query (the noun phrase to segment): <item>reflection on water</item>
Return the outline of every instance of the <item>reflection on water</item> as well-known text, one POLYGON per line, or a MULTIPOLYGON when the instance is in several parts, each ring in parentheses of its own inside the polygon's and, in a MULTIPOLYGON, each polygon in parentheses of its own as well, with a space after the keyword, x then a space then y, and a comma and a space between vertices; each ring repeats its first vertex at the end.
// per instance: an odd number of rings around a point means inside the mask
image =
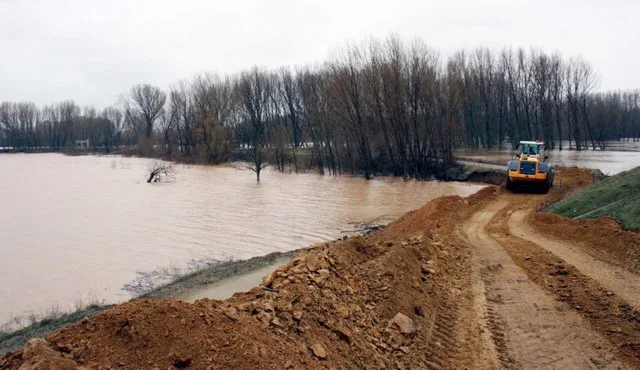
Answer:
MULTIPOLYGON (((598 169, 607 175, 614 175, 618 173, 632 169, 640 165, 640 142, 616 142, 606 142, 607 149, 603 151, 599 150, 585 150, 581 151, 569 150, 558 151, 560 150, 546 151, 549 157, 548 161, 555 166, 576 166, 585 168, 598 169)), ((484 150, 471 150, 467 149, 458 151, 456 154, 460 157, 467 159, 479 161, 485 161, 497 164, 502 164, 506 165, 507 161, 514 158, 514 151, 509 149, 495 150, 488 151, 484 150)), ((564 143, 563 146, 568 147, 568 143, 564 143)))
POLYGON ((79 299, 88 297, 113 302, 127 299, 131 296, 120 288, 138 277, 138 272, 147 273, 160 267, 182 269, 192 261, 242 259, 278 251, 287 251, 341 236, 341 231, 351 227, 350 223, 382 217, 388 219, 397 217, 440 195, 450 194, 469 195, 480 189, 478 185, 458 183, 403 181, 392 177, 368 181, 352 177, 324 177, 312 174, 292 175, 266 171, 261 184, 256 183, 251 173, 227 167, 178 166, 175 182, 163 184, 146 184, 144 179, 150 159, 87 156, 71 157, 55 154, 0 154, 0 276, 0 323, 29 310, 41 312, 52 305, 69 308, 79 299))

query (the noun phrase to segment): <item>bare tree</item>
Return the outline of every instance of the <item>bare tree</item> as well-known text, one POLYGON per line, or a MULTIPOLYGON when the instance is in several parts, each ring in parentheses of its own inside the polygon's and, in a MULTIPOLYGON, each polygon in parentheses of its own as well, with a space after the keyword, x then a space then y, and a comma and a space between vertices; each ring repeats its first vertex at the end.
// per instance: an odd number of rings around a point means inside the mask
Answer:
POLYGON ((177 137, 179 149, 182 155, 191 156, 192 152, 196 145, 196 137, 194 117, 191 93, 191 87, 187 81, 181 81, 176 86, 172 87, 169 94, 170 98, 168 106, 168 115, 175 123, 173 127, 177 137))
POLYGON ((22 150, 41 147, 58 148, 73 145, 75 140, 89 138, 95 147, 109 151, 119 145, 138 144, 138 149, 145 155, 181 156, 186 159, 204 163, 218 163, 228 160, 246 160, 259 182, 261 171, 271 162, 282 172, 286 165, 316 170, 320 173, 341 174, 346 170, 370 178, 377 173, 424 179, 446 175, 446 168, 454 163, 454 148, 462 146, 491 148, 525 139, 541 138, 552 148, 566 149, 562 142, 569 141, 569 149, 604 148, 607 140, 640 140, 640 91, 596 92, 597 77, 591 66, 581 59, 570 59, 538 50, 506 49, 498 53, 485 48, 455 53, 445 61, 441 61, 438 53, 419 40, 406 41, 394 35, 383 41, 372 40, 366 43, 348 46, 324 64, 304 67, 296 71, 289 69, 267 70, 255 68, 233 76, 221 78, 214 74, 202 74, 173 86, 166 95, 159 88, 148 85, 136 85, 124 96, 121 107, 105 109, 98 115, 93 107, 81 109, 72 100, 41 107, 29 102, 0 102, 0 144, 22 150), (163 139, 163 151, 156 153, 151 150, 155 137, 163 139))
POLYGON ((106 143, 107 147, 113 146, 117 149, 120 145, 122 133, 124 128, 124 116, 121 110, 115 107, 111 106, 106 108, 102 111, 101 117, 109 122, 108 130, 106 134, 108 138, 107 137, 106 143))
POLYGON ((132 124, 138 135, 144 135, 147 139, 151 139, 154 129, 154 124, 161 118, 166 100, 166 94, 156 87, 146 84, 134 86, 131 90, 129 99, 126 105, 127 112, 132 124))
POLYGON ((244 122, 245 131, 245 135, 251 154, 251 164, 249 168, 256 173, 256 178, 259 183, 260 180, 260 172, 268 165, 264 146, 265 147, 267 136, 267 123, 269 110, 267 106, 271 95, 271 81, 266 72, 254 67, 251 71, 243 72, 236 83, 236 91, 239 101, 239 109, 244 122))
POLYGON ((229 79, 222 79, 216 75, 205 74, 195 78, 192 85, 193 117, 195 119, 196 133, 196 147, 201 160, 208 163, 218 163, 225 159, 228 153, 229 148, 227 134, 227 130, 230 119, 232 104, 232 85, 229 79))
MULTIPOLYGON (((350 140, 354 143, 363 166, 364 175, 366 179, 371 179, 375 170, 372 156, 371 133, 371 128, 367 121, 364 109, 364 99, 363 74, 366 57, 361 49, 351 44, 342 53, 338 54, 330 64, 331 90, 333 112, 342 123, 349 136, 346 141, 350 140)), ((352 168, 355 167, 352 161, 352 168)))
POLYGON ((173 166, 170 162, 158 161, 154 161, 150 167, 148 168, 147 183, 168 181, 175 172, 173 166))

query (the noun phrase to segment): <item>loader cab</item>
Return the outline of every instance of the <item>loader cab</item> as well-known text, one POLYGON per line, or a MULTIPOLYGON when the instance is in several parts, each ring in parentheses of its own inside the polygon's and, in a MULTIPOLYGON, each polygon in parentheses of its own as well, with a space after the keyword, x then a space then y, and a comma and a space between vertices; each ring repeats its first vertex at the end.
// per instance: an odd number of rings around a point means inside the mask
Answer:
POLYGON ((516 152, 516 157, 522 159, 536 159, 541 162, 547 158, 544 154, 544 143, 540 141, 520 141, 518 148, 516 152))

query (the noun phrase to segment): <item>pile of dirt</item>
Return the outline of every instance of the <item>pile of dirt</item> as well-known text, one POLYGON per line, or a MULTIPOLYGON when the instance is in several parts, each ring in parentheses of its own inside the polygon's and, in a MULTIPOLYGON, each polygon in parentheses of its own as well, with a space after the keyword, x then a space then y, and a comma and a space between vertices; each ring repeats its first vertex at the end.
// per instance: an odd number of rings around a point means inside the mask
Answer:
POLYGON ((469 297, 461 294, 468 284, 469 250, 454 244, 439 230, 450 229, 466 215, 460 209, 469 209, 494 191, 487 189, 469 198, 451 197, 439 198, 369 237, 353 237, 332 245, 322 244, 298 255, 265 279, 264 285, 222 301, 204 299, 191 304, 176 300, 134 300, 62 329, 43 339, 31 340, 24 349, 11 353, 0 359, 1 369, 69 368, 84 367, 100 369, 177 368, 389 368, 426 367, 444 363, 453 367, 469 367, 471 352, 465 357, 462 343, 473 344, 475 334, 472 330, 466 337, 456 334, 456 306, 469 297))
POLYGON ((636 271, 640 271, 640 233, 633 231, 625 231, 616 220, 606 216, 595 220, 574 220, 547 213, 538 212, 533 217, 534 224, 543 234, 550 235, 566 240, 575 240, 576 235, 580 235, 581 240, 589 242, 583 243, 583 248, 588 250, 590 254, 604 261, 636 271))
POLYGON ((598 170, 585 169, 576 167, 563 167, 557 169, 553 187, 550 191, 550 194, 544 198, 547 204, 555 202, 568 196, 583 190, 587 186, 592 184, 602 178, 603 178, 602 172, 598 170))
MULTIPOLYGON (((487 168, 481 165, 478 166, 474 165, 460 165, 452 167, 446 170, 445 177, 446 179, 452 181, 459 181, 483 183, 495 185, 499 185, 505 182, 507 173, 505 165, 504 169, 487 168)), ((500 163, 500 166, 504 166, 504 163, 500 163)))
POLYGON ((471 182, 484 183, 495 185, 499 185, 505 182, 506 178, 506 171, 484 170, 476 170, 471 173, 466 179, 465 181, 471 182))

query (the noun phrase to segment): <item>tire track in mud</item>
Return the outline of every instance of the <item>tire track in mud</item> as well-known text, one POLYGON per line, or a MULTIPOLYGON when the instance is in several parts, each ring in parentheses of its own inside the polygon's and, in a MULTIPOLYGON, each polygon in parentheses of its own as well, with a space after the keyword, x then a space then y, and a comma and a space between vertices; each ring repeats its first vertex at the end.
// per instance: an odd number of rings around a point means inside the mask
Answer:
MULTIPOLYGON (((511 359, 505 356, 506 352, 504 342, 498 339, 505 336, 496 336, 502 326, 496 320, 487 303, 485 280, 479 263, 477 254, 470 253, 470 271, 466 285, 469 289, 467 300, 467 312, 461 310, 460 316, 467 331, 464 335, 466 339, 465 350, 470 358, 467 368, 478 369, 501 369, 503 363, 510 363, 511 359), (475 342, 470 343, 470 339, 475 342)), ((468 246, 469 253, 472 247, 471 247, 459 227, 455 229, 455 237, 460 244, 468 246)))
POLYGON ((474 303, 474 295, 469 288, 474 282, 472 275, 468 273, 472 267, 470 254, 467 249, 463 255, 449 256, 459 261, 457 267, 449 266, 444 274, 437 272, 435 278, 443 279, 446 275, 447 283, 447 288, 439 294, 441 296, 436 305, 431 306, 428 310, 428 323, 425 323, 424 334, 427 343, 426 350, 427 356, 426 366, 431 369, 474 368, 493 369, 498 362, 484 356, 487 348, 481 337, 482 332, 474 319, 475 310, 474 303))
POLYGON ((501 245, 517 266, 525 272, 529 279, 548 292, 567 307, 579 315, 590 324, 592 329, 608 340, 615 348, 618 359, 625 362, 632 368, 640 368, 640 311, 630 306, 626 301, 604 287, 596 280, 587 276, 575 267, 556 255, 535 243, 513 235, 509 229, 508 221, 513 212, 527 207, 536 209, 537 197, 524 196, 506 193, 500 198, 510 204, 497 212, 485 229, 491 237, 501 245))
POLYGON ((636 309, 640 309, 640 275, 636 274, 625 269, 608 263, 598 259, 571 244, 559 239, 546 237, 537 232, 527 221, 528 212, 524 210, 517 210, 511 214, 508 220, 508 227, 511 234, 535 244, 545 249, 576 268, 585 275, 599 282, 602 286, 623 299, 636 309))
POLYGON ((483 276, 487 304, 488 322, 502 365, 511 368, 595 368, 613 369, 626 368, 623 364, 617 360, 617 349, 590 327, 589 323, 565 304, 556 301, 554 297, 528 278, 525 272, 515 264, 505 249, 486 232, 485 228, 500 211, 509 205, 508 200, 499 200, 488 204, 485 208, 476 213, 463 225, 461 230, 471 244, 483 276))
POLYGON ((429 349, 427 351, 428 357, 427 365, 433 369, 441 369, 448 368, 448 364, 455 363, 459 363, 460 355, 458 350, 459 346, 456 333, 458 329, 457 320, 457 307, 447 304, 439 306, 437 310, 432 316, 428 336, 429 349))

